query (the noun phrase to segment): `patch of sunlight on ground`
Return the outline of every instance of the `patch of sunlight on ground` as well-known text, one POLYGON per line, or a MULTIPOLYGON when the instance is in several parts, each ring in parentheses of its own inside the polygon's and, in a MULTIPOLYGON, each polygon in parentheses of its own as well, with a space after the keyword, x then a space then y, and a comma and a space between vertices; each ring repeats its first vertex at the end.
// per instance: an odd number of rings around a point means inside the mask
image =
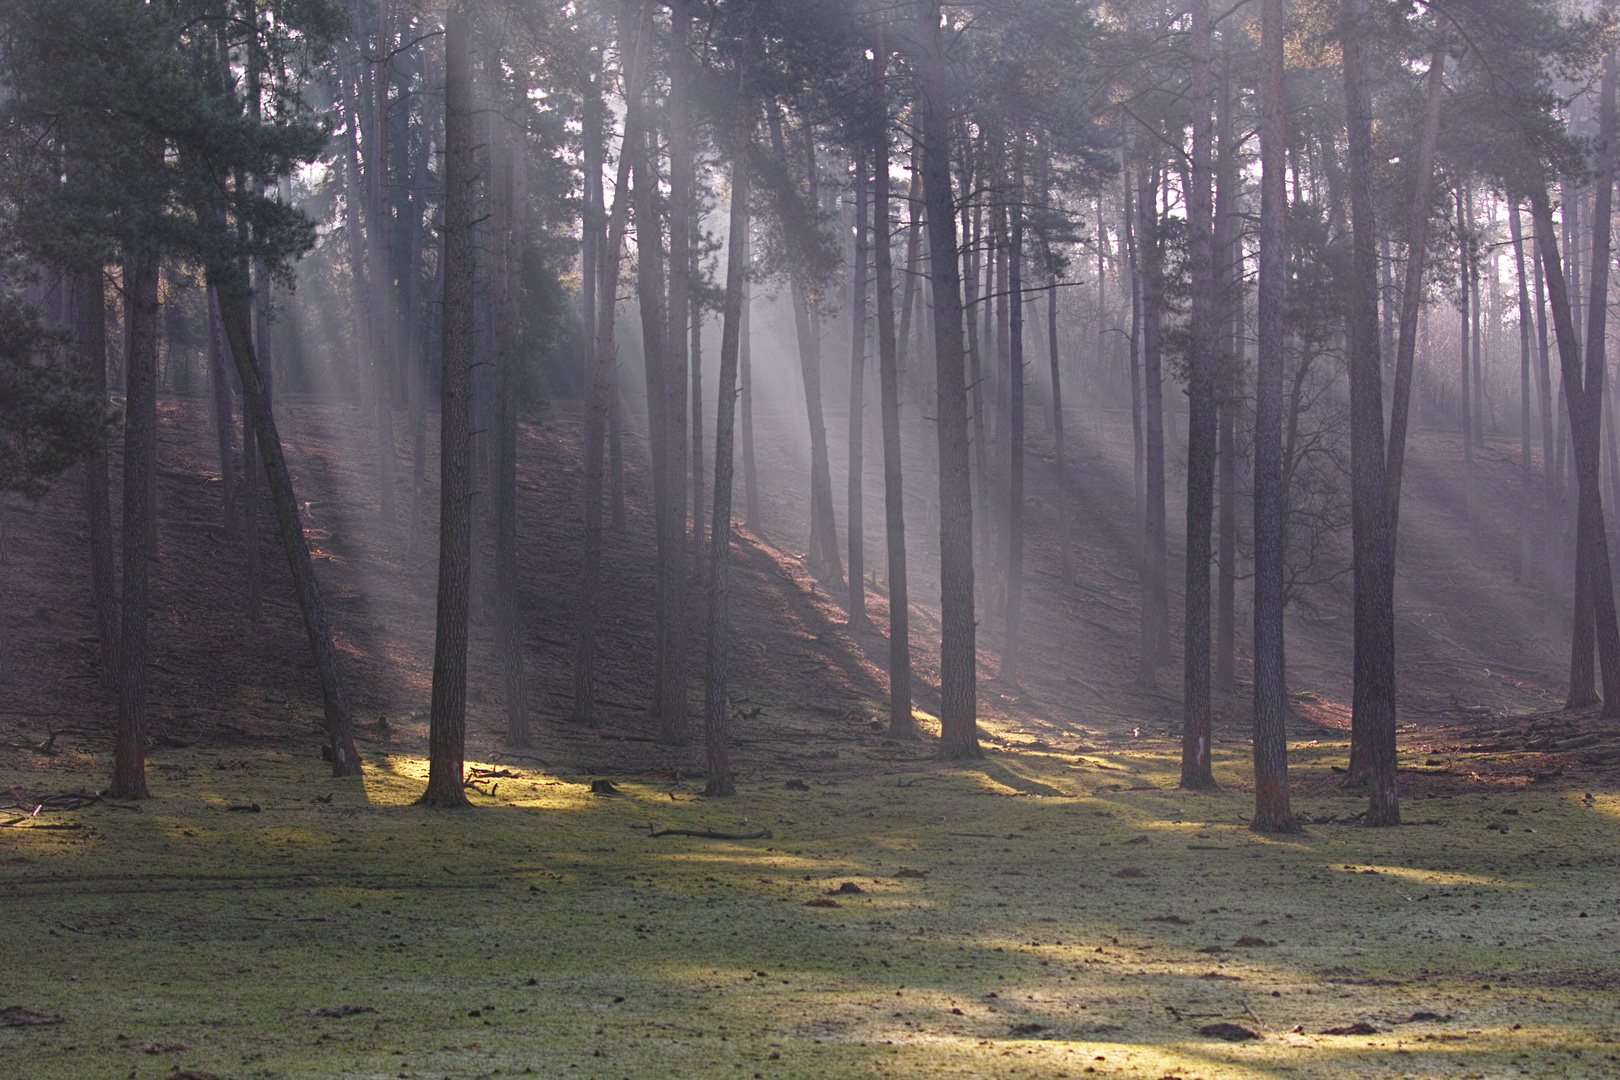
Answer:
MULTIPOLYGON (((591 795, 591 777, 504 764, 464 812, 413 807, 428 770, 423 757, 395 753, 358 780, 333 780, 319 761, 191 748, 168 755, 141 813, 96 804, 0 827, 0 968, 8 973, 7 1002, 63 1019, 61 1025, 0 1029, 0 1061, 29 1061, 30 1074, 64 1080, 202 1072, 228 1079, 474 1080, 523 1074, 597 1079, 866 1077, 1253 1080, 1540 1075, 1603 1078, 1620 1071, 1620 1028, 1612 1009, 1620 915, 1612 887, 1613 792, 1595 793, 1599 814, 1579 796, 1526 789, 1511 804, 1536 833, 1478 829, 1502 807, 1477 796, 1421 803, 1427 824, 1383 831, 1327 824, 1288 838, 1257 837, 1242 826, 1253 797, 1241 788, 1198 794, 1175 790, 1175 761, 1163 742, 1088 754, 988 752, 984 761, 786 790, 782 776, 749 777, 736 800, 703 800, 697 782, 614 778, 620 796, 591 795), (647 825, 737 831, 742 822, 773 834, 750 842, 648 834, 647 825), (1229 1044, 1209 1024, 1238 1025, 1256 1038, 1229 1044), (1417 881, 1435 889, 1423 904, 1405 897, 1417 881), (1359 1022, 1370 1034, 1326 1035, 1359 1022)), ((1330 790, 1329 752, 1292 763, 1300 783, 1330 790)), ((1243 781, 1247 746, 1221 747, 1216 775, 1243 781)), ((1360 798, 1334 794, 1309 803, 1341 813, 1360 798)), ((42 781, 0 767, 0 787, 42 781)))
POLYGON ((1503 879, 1498 877, 1426 869, 1415 867, 1381 864, 1345 864, 1340 866, 1327 866, 1323 868, 1349 874, 1361 873, 1393 876, 1421 884, 1446 886, 1459 885, 1482 885, 1504 888, 1520 889, 1532 887, 1527 882, 1503 879))

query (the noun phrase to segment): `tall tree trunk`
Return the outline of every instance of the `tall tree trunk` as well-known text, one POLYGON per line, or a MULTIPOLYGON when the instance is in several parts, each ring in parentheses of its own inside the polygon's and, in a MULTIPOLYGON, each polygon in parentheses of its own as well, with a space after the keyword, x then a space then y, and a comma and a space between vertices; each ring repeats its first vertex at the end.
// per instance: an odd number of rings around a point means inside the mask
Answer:
POLYGON ((736 122, 730 133, 736 144, 730 148, 732 162, 726 286, 722 317, 722 338, 717 376, 716 447, 707 606, 704 720, 708 796, 727 797, 737 793, 729 759, 730 704, 727 696, 729 647, 729 604, 731 528, 734 463, 734 425, 744 305, 744 287, 749 261, 750 167, 755 111, 751 98, 749 68, 757 42, 752 8, 745 18, 744 43, 737 74, 736 122))
POLYGON ((847 499, 848 511, 848 623, 851 628, 863 628, 867 622, 865 589, 863 488, 866 343, 867 260, 868 256, 866 213, 867 194, 866 159, 863 148, 855 150, 854 247, 854 273, 850 306, 851 338, 847 455, 848 459, 847 499))
POLYGON ((974 505, 980 510, 976 515, 975 576, 981 602, 984 584, 991 576, 985 564, 990 548, 988 537, 993 516, 987 511, 990 482, 986 427, 982 338, 979 332, 979 305, 988 306, 988 298, 980 295, 979 272, 982 208, 972 199, 974 178, 972 140, 964 137, 963 166, 960 173, 958 201, 961 207, 961 224, 965 247, 963 254, 968 373, 971 392, 974 492, 974 505))
POLYGON ((1509 222, 1515 262, 1519 321, 1520 363, 1521 508, 1519 526, 1520 553, 1518 581, 1529 585, 1535 575, 1532 544, 1534 507, 1535 502, 1531 450, 1531 307, 1519 204, 1515 199, 1509 206, 1509 222))
MULTIPOLYGON (((1133 485, 1134 535, 1138 580, 1145 583, 1145 447, 1143 383, 1140 343, 1142 326, 1141 273, 1134 233, 1131 191, 1133 179, 1129 171, 1122 167, 1122 229, 1129 280, 1130 308, 1130 327, 1128 337, 1131 416, 1133 443, 1133 485)), ((1147 602, 1144 590, 1142 615, 1145 619, 1147 602)))
POLYGON ((1473 403, 1473 367, 1470 354, 1472 343, 1470 309, 1473 253, 1470 233, 1471 225, 1466 215, 1463 186, 1459 185, 1456 195, 1457 227, 1461 239, 1460 298, 1460 420, 1462 436, 1465 510, 1470 537, 1477 539, 1477 523, 1473 459, 1474 442, 1473 433, 1474 414, 1473 403))
POLYGON ((1352 245, 1349 315, 1349 346, 1354 634, 1352 722, 1365 730, 1368 748, 1369 826, 1392 826, 1400 823, 1397 795, 1392 546, 1387 505, 1385 448, 1377 302, 1377 238, 1373 196, 1371 98, 1365 41, 1369 20, 1367 0, 1343 0, 1341 33, 1349 154, 1352 245))
POLYGON ((471 583, 472 447, 475 251, 474 190, 478 180, 474 158, 472 82, 469 36, 469 0, 450 0, 446 20, 444 232, 446 237, 443 312, 440 479, 440 532, 437 610, 430 720, 430 772, 428 786, 420 800, 424 805, 445 808, 469 806, 463 787, 469 606, 471 583))
MULTIPOLYGON (((796 269, 790 272, 790 284, 803 387, 806 403, 811 455, 811 571, 829 584, 841 585, 844 578, 836 531, 821 384, 821 347, 818 321, 810 309, 811 298, 801 272, 796 269)), ((807 205, 814 211, 818 206, 814 132, 807 127, 803 134, 808 183, 807 205)), ((779 158, 786 159, 787 148, 782 138, 780 122, 773 113, 771 124, 772 139, 779 158)))
MULTIPOLYGON (((369 216, 377 212, 368 195, 372 182, 370 175, 377 163, 368 160, 363 171, 359 149, 359 134, 366 95, 356 68, 365 63, 356 50, 343 52, 341 68, 347 88, 344 92, 346 133, 343 145, 346 193, 344 226, 350 266, 354 339, 357 352, 356 367, 362 392, 362 409, 369 412, 379 439, 378 478, 382 500, 390 500, 384 481, 388 464, 382 452, 383 412, 377 398, 387 395, 380 388, 386 385, 377 343, 377 328, 382 316, 377 306, 377 291, 372 280, 376 269, 369 257, 372 241, 362 223, 362 207, 369 216)), ((373 145, 367 149, 375 156, 373 145)))
POLYGON ((1165 455, 1162 368, 1158 330, 1163 291, 1163 268, 1157 204, 1159 165, 1145 161, 1138 177, 1139 242, 1142 266, 1141 322, 1144 366, 1144 390, 1146 479, 1141 580, 1143 591, 1137 684, 1149 688, 1156 685, 1156 671, 1168 639, 1168 616, 1165 455))
MULTIPOLYGON (((614 338, 617 293, 629 204, 630 172, 633 156, 633 135, 639 124, 640 91, 647 36, 638 34, 636 42, 621 41, 621 51, 633 49, 625 76, 627 109, 624 134, 617 166, 614 201, 606 225, 606 238, 597 254, 600 281, 595 290, 595 325, 587 330, 594 335, 585 427, 584 498, 584 557, 581 575, 576 636, 573 718, 582 723, 595 723, 595 682, 596 632, 600 614, 603 538, 604 449, 614 454, 612 429, 617 402, 616 349, 614 338), (604 432, 610 445, 604 448, 604 432)), ((593 173, 586 189, 599 182, 593 173)), ((594 239, 601 241, 600 225, 594 239)))
POLYGON ((693 0, 673 0, 671 7, 671 76, 669 106, 670 185, 669 214, 669 281, 664 366, 664 448, 662 452, 665 492, 664 606, 661 645, 664 680, 658 695, 659 736, 667 743, 685 743, 688 738, 687 604, 690 587, 690 552, 687 532, 688 408, 689 333, 691 316, 692 225, 695 205, 695 161, 689 99, 692 77, 688 40, 693 0))
POLYGON ((152 513, 148 480, 155 467, 150 429, 156 415, 148 405, 156 400, 160 260, 157 255, 141 252, 127 257, 125 282, 128 353, 126 363, 125 440, 123 474, 123 588, 118 655, 118 708, 112 782, 108 792, 113 798, 142 799, 149 795, 145 774, 145 717, 147 682, 150 538, 148 520, 152 513))
POLYGON ((1285 349, 1285 295, 1287 271, 1286 106, 1284 0, 1262 0, 1261 191, 1254 451, 1254 539, 1253 664, 1255 811, 1251 828, 1264 832, 1295 832, 1299 828, 1292 816, 1287 768, 1286 699, 1284 632, 1284 561, 1285 542, 1282 441, 1285 349))
POLYGON ((1187 196, 1191 291, 1188 366, 1188 460, 1184 621, 1182 765, 1180 787, 1203 790, 1215 786, 1211 763, 1211 719, 1210 656, 1211 570, 1215 463, 1217 448, 1216 318, 1213 219, 1211 200, 1213 122, 1210 110, 1213 87, 1211 68, 1211 33, 1208 0, 1192 0, 1192 65, 1193 133, 1190 187, 1187 196))
POLYGON ((226 355, 228 351, 219 317, 217 297, 210 287, 206 292, 208 336, 206 348, 208 360, 211 400, 222 488, 222 521, 225 535, 228 539, 237 536, 236 476, 233 435, 234 417, 232 388, 226 374, 226 355))
POLYGON ((1059 484, 1057 497, 1059 505, 1058 521, 1061 581, 1066 588, 1073 585, 1073 563, 1071 552, 1073 542, 1073 500, 1067 468, 1061 375, 1058 346, 1058 276, 1054 271, 1049 273, 1047 286, 1048 332, 1048 351, 1050 368, 1055 466, 1059 484))
MULTIPOLYGON (((1543 560, 1542 583, 1543 624, 1550 631, 1556 620, 1558 589, 1562 579, 1559 518, 1559 500, 1555 470, 1557 429, 1555 425, 1550 360, 1550 349, 1541 263, 1532 250, 1531 259, 1535 291, 1537 349, 1536 377, 1543 454, 1542 477, 1544 508, 1542 519, 1543 560)), ((1532 245, 1537 224, 1532 213, 1532 245)))
MULTIPOLYGON (((431 174, 429 164, 433 153, 435 133, 432 118, 428 116, 423 125, 415 168, 413 205, 418 207, 410 230, 409 281, 407 312, 409 348, 413 351, 411 413, 412 447, 412 498, 407 544, 408 551, 414 555, 422 540, 426 498, 428 354, 425 337, 430 321, 422 319, 422 306, 419 294, 422 287, 421 268, 423 260, 425 227, 421 207, 426 203, 431 174)), ((424 53, 421 77, 424 86, 436 85, 434 68, 424 53)), ((436 263, 436 274, 442 270, 442 245, 436 263)), ((586 273, 586 289, 593 279, 586 273)), ((591 251, 590 238, 587 233, 586 246, 591 251)), ((432 296, 442 292, 442 288, 433 290, 432 296)), ((427 215, 427 225, 432 223, 431 215, 427 215)))
POLYGON ((1238 161, 1232 99, 1232 61, 1229 47, 1224 53, 1219 102, 1219 161, 1216 174, 1215 309, 1221 335, 1217 353, 1219 366, 1218 525, 1214 675, 1215 685, 1228 693, 1235 688, 1238 473, 1236 416, 1242 405, 1235 390, 1244 369, 1243 334, 1242 250, 1239 235, 1239 209, 1235 204, 1239 194, 1238 161))
MULTIPOLYGON (((704 430, 702 399, 702 354, 703 328, 706 312, 699 292, 694 288, 690 301, 691 424, 693 555, 692 581, 693 587, 700 587, 705 580, 707 524, 704 517, 707 504, 705 471, 704 430)), ((691 273, 695 281, 699 274, 699 256, 695 244, 691 258, 691 273)), ((700 224, 700 215, 694 201, 692 212, 694 237, 700 224)))
POLYGON ((1473 416, 1471 428, 1475 447, 1483 449, 1484 444, 1485 399, 1486 395, 1484 375, 1482 320, 1484 315, 1480 285, 1482 260, 1478 254, 1472 233, 1473 224, 1476 220, 1473 189, 1471 185, 1466 191, 1467 217, 1470 227, 1469 237, 1471 257, 1467 264, 1468 279, 1466 285, 1471 294, 1472 306, 1471 334, 1472 338, 1471 360, 1473 367, 1473 416))
POLYGON ((739 394, 741 451, 744 472, 745 526, 756 536, 763 536, 763 522, 760 505, 753 418, 753 393, 751 351, 751 284, 747 276, 751 259, 750 235, 746 230, 739 241, 742 245, 744 258, 739 335, 739 368, 740 390, 739 394))
POLYGON ((1418 327, 1422 306, 1422 282, 1428 234, 1447 47, 1443 44, 1434 50, 1428 75, 1427 95, 1407 237, 1408 255, 1403 286, 1391 404, 1386 473, 1386 509, 1390 550, 1388 557, 1390 575, 1394 574, 1394 564, 1418 327))
MULTIPOLYGON (((490 300, 498 389, 493 403, 495 415, 493 455, 494 595, 496 651, 501 664, 506 720, 506 743, 513 746, 529 746, 531 736, 518 597, 519 577, 517 558, 517 401, 521 380, 513 278, 521 275, 526 221, 526 134, 506 123, 499 108, 491 115, 491 167, 490 300)), ((491 94, 501 84, 491 79, 491 94)), ((518 101, 527 98, 520 84, 518 101)))
MULTIPOLYGON (((397 457, 394 434, 395 375, 397 364, 393 342, 397 327, 397 297, 388 268, 389 225, 391 197, 388 108, 393 65, 391 61, 375 64, 372 79, 373 95, 365 111, 369 122, 365 168, 367 201, 366 235, 369 264, 367 278, 370 288, 370 305, 373 311, 373 371, 376 382, 375 413, 379 459, 379 513, 385 531, 391 531, 397 522, 396 501, 397 457)), ((392 2, 383 0, 379 4, 376 34, 376 56, 388 56, 392 49, 392 2)))
POLYGON ((923 149, 923 182, 931 271, 935 292, 935 348, 940 509, 941 640, 941 758, 951 760, 981 757, 976 720, 976 633, 965 351, 955 219, 950 180, 950 86, 941 40, 938 0, 918 0, 916 25, 919 44, 919 127, 923 149))
MULTIPOLYGON (((889 608, 889 736, 899 739, 916 739, 918 731, 912 709, 908 579, 901 452, 900 397, 890 218, 890 145, 886 119, 879 121, 872 134, 873 158, 873 240, 882 440, 884 455, 885 530, 887 551, 886 568, 889 608)), ((871 68, 872 92, 877 103, 885 102, 888 53, 880 26, 874 33, 871 68)), ((886 118, 886 111, 880 108, 877 114, 886 118)))
POLYGON ((1592 230, 1593 244, 1584 377, 1560 261, 1552 237, 1551 210, 1544 192, 1532 193, 1538 238, 1559 348, 1577 477, 1577 536, 1570 686, 1566 709, 1596 701, 1593 665, 1594 636, 1603 678, 1603 716, 1620 715, 1620 626, 1617 621, 1600 486, 1601 411, 1606 368, 1606 322, 1615 156, 1615 63, 1612 54, 1605 63, 1601 92, 1601 117, 1592 230))
POLYGON ((1022 599, 1025 465, 1024 458, 1025 424, 1023 333, 1024 311, 1022 282, 1023 272, 1023 179, 1022 142, 1020 138, 1015 160, 1012 204, 1009 208, 1010 232, 1008 255, 1009 281, 1009 342, 1007 374, 1009 394, 1008 474, 1009 478, 1007 510, 1008 534, 1005 569, 1006 592, 1002 648, 999 678, 1013 687, 1018 684, 1022 599))
MULTIPOLYGON (((87 513, 91 560, 91 587, 97 634, 99 679, 103 690, 115 690, 118 671, 119 601, 115 570, 115 535, 111 518, 108 442, 107 430, 99 425, 92 435, 85 463, 87 513)), ((74 331, 87 382, 97 402, 105 406, 107 399, 107 349, 105 319, 105 284, 101 265, 74 272, 75 317, 74 331)), ((232 474, 229 459, 229 416, 227 411, 222 428, 226 451, 223 467, 226 478, 232 474)), ((231 534, 230 501, 227 496, 227 535, 231 534)))
MULTIPOLYGON (((676 379, 669 354, 677 341, 681 353, 685 351, 684 325, 678 330, 667 326, 662 217, 659 205, 658 179, 653 159, 658 138, 647 118, 646 101, 637 102, 636 115, 644 120, 632 134, 627 127, 627 136, 633 139, 632 186, 636 227, 636 275, 641 324, 649 435, 648 456, 653 488, 657 568, 654 600, 655 622, 654 684, 651 710, 659 719, 660 737, 677 743, 685 738, 684 688, 675 701, 673 671, 677 659, 670 649, 677 593, 684 593, 684 574, 679 584, 672 576, 672 563, 684 570, 684 495, 677 501, 673 493, 677 457, 679 479, 685 480, 684 406, 681 411, 681 436, 674 436, 670 383, 679 381, 679 395, 685 397, 685 371, 676 379), (673 518, 678 511, 682 526, 676 538, 673 518)), ((654 0, 646 0, 638 16, 627 6, 625 37, 629 36, 628 20, 637 16, 641 24, 638 39, 652 35, 654 0)), ((678 211, 670 216, 684 229, 678 211)))

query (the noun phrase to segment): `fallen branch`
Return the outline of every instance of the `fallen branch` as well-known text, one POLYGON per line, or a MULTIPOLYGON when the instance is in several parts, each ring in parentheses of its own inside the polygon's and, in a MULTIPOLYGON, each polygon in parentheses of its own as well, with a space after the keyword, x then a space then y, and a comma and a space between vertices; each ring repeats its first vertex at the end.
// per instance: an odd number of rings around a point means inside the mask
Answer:
POLYGON ((656 838, 666 836, 683 836, 712 839, 731 840, 748 840, 773 837, 771 831, 763 827, 752 833, 734 833, 709 830, 697 830, 678 828, 656 829, 649 825, 649 837, 656 838))

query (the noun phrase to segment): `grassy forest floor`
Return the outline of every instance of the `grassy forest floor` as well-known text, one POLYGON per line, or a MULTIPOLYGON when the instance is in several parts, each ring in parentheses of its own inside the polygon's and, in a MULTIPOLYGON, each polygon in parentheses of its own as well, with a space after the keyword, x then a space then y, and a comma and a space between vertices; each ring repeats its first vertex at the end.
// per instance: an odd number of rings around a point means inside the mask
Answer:
MULTIPOLYGON (((738 545, 737 800, 701 799, 701 749, 662 747, 648 739, 650 544, 643 473, 632 470, 630 528, 612 542, 602 725, 565 724, 571 584, 577 557, 575 425, 566 411, 525 426, 521 456, 524 607, 538 739, 534 748, 505 748, 490 626, 475 624, 469 735, 474 812, 420 810, 435 568, 402 527, 379 538, 360 411, 289 400, 282 414, 361 724, 366 777, 334 782, 318 756, 320 703, 280 552, 267 544, 264 621, 243 617, 240 548, 220 531, 217 475, 201 400, 163 401, 160 558, 154 565, 152 798, 137 810, 66 793, 95 791, 109 773, 111 704, 96 684, 79 480, 5 519, 4 597, 13 676, 0 715, 0 860, 0 1062, 23 1077, 496 1077, 1126 1076, 1130 1078, 1614 1076, 1620 1069, 1620 894, 1614 886, 1620 823, 1614 732, 1590 714, 1555 714, 1559 644, 1542 633, 1534 585, 1516 583, 1515 515, 1483 520, 1472 544, 1450 498, 1456 438, 1426 433, 1415 440, 1401 563, 1402 786, 1407 827, 1361 830, 1362 797, 1337 786, 1346 751, 1348 631, 1329 603, 1290 627, 1292 776, 1301 837, 1250 834, 1246 687, 1218 697, 1215 794, 1178 792, 1175 695, 1132 690, 1136 616, 1129 517, 1128 428, 1112 419, 1079 425, 1077 586, 1057 583, 1052 466, 1034 463, 1028 644, 1022 686, 994 683, 995 620, 983 623, 985 761, 949 770, 872 728, 883 711, 884 595, 873 588, 874 632, 846 634, 841 611, 802 571, 793 483, 768 484, 765 532, 738 545), (652 827, 747 832, 771 831, 751 841, 649 835, 652 827)), ((927 538, 917 541, 918 706, 928 727, 937 648, 927 538)), ((1481 506, 1515 506, 1516 447, 1506 440, 1481 454, 1481 506)), ((769 477, 805 475, 786 451, 761 463, 769 477)))

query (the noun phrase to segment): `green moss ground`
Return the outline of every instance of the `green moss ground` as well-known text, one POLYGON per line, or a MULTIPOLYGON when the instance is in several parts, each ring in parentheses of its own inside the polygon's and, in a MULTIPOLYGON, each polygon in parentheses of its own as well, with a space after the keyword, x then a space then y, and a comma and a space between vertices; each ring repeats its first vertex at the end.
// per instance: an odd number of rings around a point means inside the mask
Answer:
MULTIPOLYGON (((319 762, 251 751, 165 750, 152 773, 155 796, 138 813, 97 805, 0 827, 0 1003, 65 1017, 58 1026, 0 1028, 0 1073, 16 1078, 158 1078, 189 1069, 230 1078, 551 1076, 599 1080, 660 1077, 1445 1077, 1620 1076, 1620 888, 1615 878, 1620 796, 1522 786, 1407 799, 1408 827, 1380 831, 1316 824, 1301 838, 1265 839, 1247 831, 1246 748, 1231 747, 1216 769, 1228 791, 1206 796, 1174 791, 1174 748, 1163 742, 1121 752, 991 754, 981 769, 910 772, 783 788, 785 776, 749 783, 736 801, 702 801, 691 784, 616 779, 624 797, 591 797, 584 778, 523 770, 468 812, 432 812, 408 805, 421 787, 422 761, 398 756, 360 781, 332 782, 319 762), (646 835, 648 824, 729 830, 769 826, 773 838, 739 842, 646 835), (1263 1037, 1232 1044, 1196 1032, 1216 1020, 1245 1025, 1263 1037), (1380 1030, 1364 1037, 1318 1034, 1360 1020, 1380 1030), (341 1018, 307 1014, 337 1004, 375 1009, 341 1018), (224 809, 251 800, 260 814, 224 809), (863 891, 828 897, 846 881, 863 891)), ((1343 744, 1296 747, 1297 811, 1352 814, 1360 802, 1329 792, 1329 762, 1343 760, 1343 744)), ((7 769, 0 782, 30 791, 78 786, 91 762, 59 760, 7 769)))

